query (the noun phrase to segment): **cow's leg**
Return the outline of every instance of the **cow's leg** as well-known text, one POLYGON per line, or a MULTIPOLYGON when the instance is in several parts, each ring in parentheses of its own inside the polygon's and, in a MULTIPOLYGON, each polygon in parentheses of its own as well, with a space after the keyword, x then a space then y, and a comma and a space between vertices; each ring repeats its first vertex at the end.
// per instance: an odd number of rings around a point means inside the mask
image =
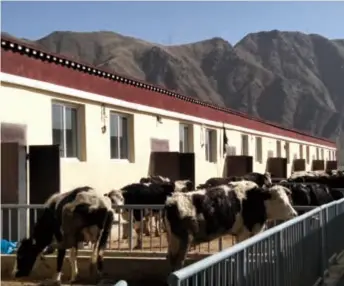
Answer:
POLYGON ((78 251, 77 247, 72 247, 70 251, 70 255, 69 260, 70 258, 71 272, 71 276, 70 283, 76 282, 78 277, 78 272, 77 255, 77 251, 78 251))
POLYGON ((185 259, 190 246, 191 240, 190 236, 189 235, 186 231, 179 236, 175 235, 171 230, 171 227, 167 218, 164 218, 167 235, 168 246, 167 259, 170 265, 172 271, 178 270, 178 269, 182 268, 185 259))
POLYGON ((169 239, 168 254, 167 258, 169 261, 171 268, 172 271, 175 271, 183 267, 190 245, 190 239, 188 235, 181 237, 177 237, 176 235, 172 234, 171 235, 169 239))
MULTIPOLYGON (((122 239, 128 239, 129 237, 129 225, 131 224, 127 223, 122 225, 127 227, 123 227, 123 234, 122 239)), ((128 211, 123 209, 122 211, 121 209, 121 213, 123 220, 124 220, 128 222, 129 222, 129 217, 130 219, 129 213, 128 211)))
POLYGON ((137 236, 137 243, 135 247, 133 248, 136 249, 142 249, 142 236, 141 227, 141 223, 140 221, 136 221, 134 224, 134 228, 136 232, 137 236))
POLYGON ((159 211, 158 213, 154 214, 155 226, 155 236, 157 236, 157 237, 161 235, 162 227, 160 213, 159 211))
POLYGON ((143 231, 146 236, 150 236, 151 230, 152 221, 152 217, 151 213, 148 213, 145 217, 144 215, 143 224, 143 231))
POLYGON ((103 273, 103 269, 104 253, 106 246, 107 240, 109 239, 114 219, 114 215, 112 211, 109 211, 107 215, 105 223, 99 239, 99 242, 97 252, 98 256, 97 257, 97 269, 99 274, 102 275, 103 273))
POLYGON ((236 238, 236 243, 239 243, 251 237, 251 233, 245 226, 241 231, 237 233, 236 238))
POLYGON ((64 248, 60 248, 58 249, 57 260, 57 269, 56 273, 53 277, 53 282, 54 282, 59 285, 60 284, 61 284, 62 269, 65 256, 66 252, 66 249, 64 248))

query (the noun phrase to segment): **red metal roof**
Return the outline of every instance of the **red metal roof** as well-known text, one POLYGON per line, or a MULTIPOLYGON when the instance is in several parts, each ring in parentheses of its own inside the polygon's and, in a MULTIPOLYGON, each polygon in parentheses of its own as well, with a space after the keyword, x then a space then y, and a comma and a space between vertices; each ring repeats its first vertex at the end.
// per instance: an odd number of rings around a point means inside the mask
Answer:
POLYGON ((1 46, 2 50, 1 57, 1 72, 55 84, 88 92, 98 94, 135 103, 190 115, 206 119, 230 124, 273 134, 324 145, 331 147, 336 147, 335 142, 327 139, 313 136, 303 132, 283 127, 277 124, 258 119, 230 109, 221 107, 189 97, 184 96, 161 87, 156 86, 124 76, 119 75, 104 69, 99 69, 63 56, 47 52, 29 44, 2 36, 1 39, 1 46))

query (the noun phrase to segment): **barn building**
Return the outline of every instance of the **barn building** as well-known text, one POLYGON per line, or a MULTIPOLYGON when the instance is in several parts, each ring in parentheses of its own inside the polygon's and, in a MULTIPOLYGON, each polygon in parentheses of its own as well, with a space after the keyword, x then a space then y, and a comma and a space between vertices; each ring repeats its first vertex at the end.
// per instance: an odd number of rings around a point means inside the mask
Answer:
POLYGON ((52 192, 89 184, 105 192, 137 180, 149 174, 167 175, 173 178, 190 178, 198 184, 211 177, 220 177, 227 174, 236 175, 250 171, 264 172, 269 169, 275 177, 285 177, 295 170, 324 169, 334 164, 336 159, 336 143, 250 117, 241 113, 178 94, 165 89, 115 74, 54 54, 48 53, 26 43, 3 37, 1 41, 1 102, 0 107, 2 160, 1 164, 2 188, 7 190, 3 197, 3 203, 11 203, 26 200, 31 203, 40 203, 52 192), (29 189, 29 197, 18 191, 29 189))

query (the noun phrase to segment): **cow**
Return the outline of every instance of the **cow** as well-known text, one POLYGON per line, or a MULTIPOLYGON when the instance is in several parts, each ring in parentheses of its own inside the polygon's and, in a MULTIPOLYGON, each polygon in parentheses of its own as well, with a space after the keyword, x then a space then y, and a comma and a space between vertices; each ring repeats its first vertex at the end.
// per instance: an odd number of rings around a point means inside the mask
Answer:
MULTIPOLYGON (((114 206, 133 205, 164 205, 167 198, 177 191, 175 183, 171 182, 165 182, 163 183, 135 183, 128 185, 124 187, 120 190, 113 190, 107 195, 114 198, 114 206)), ((146 222, 145 218, 150 215, 150 211, 146 209, 134 209, 133 212, 134 228, 137 234, 137 243, 134 249, 138 249, 142 248, 142 234, 140 226, 141 222, 146 222)), ((160 219, 158 218, 160 215, 160 210, 151 210, 156 220, 156 236, 160 236, 160 219)), ((122 215, 125 220, 129 220, 129 213, 123 210, 122 215)), ((125 232, 123 239, 127 238, 128 234, 125 232)))
POLYGON ((173 182, 168 178, 167 177, 157 176, 151 176, 149 177, 140 179, 139 183, 148 185, 152 183, 157 184, 173 183, 175 187, 175 191, 187 192, 193 190, 194 190, 194 185, 192 181, 190 180, 177 180, 173 182))
MULTIPOLYGON (((152 176, 148 177, 139 179, 141 184, 149 185, 153 183, 156 184, 173 184, 175 192, 186 192, 194 190, 194 183, 190 180, 177 180, 173 182, 169 178, 160 176, 152 176)), ((152 213, 146 212, 143 222, 143 231, 147 237, 151 235, 151 231, 150 227, 151 223, 155 222, 155 236, 160 236, 160 230, 162 231, 164 230, 164 226, 162 223, 159 212, 153 209, 152 213)), ((128 232, 123 233, 123 239, 126 239, 128 236, 128 232)))
POLYGON ((141 178, 139 182, 142 184, 147 183, 157 183, 155 184, 162 183, 168 183, 172 181, 169 178, 161 176, 150 176, 146 178, 141 178))
POLYGON ((13 271, 14 278, 20 278, 29 276, 37 258, 48 246, 55 245, 58 250, 57 259, 57 271, 53 278, 53 282, 61 283, 62 268, 65 255, 67 249, 71 249, 70 253, 71 275, 71 282, 75 282, 78 277, 77 256, 78 244, 84 242, 90 242, 94 245, 91 258, 91 272, 95 281, 102 274, 103 268, 103 255, 107 240, 110 234, 114 218, 110 197, 105 197, 89 186, 85 186, 63 193, 57 193, 51 196, 46 202, 42 214, 34 225, 33 232, 30 237, 22 239, 19 245, 16 256, 16 262, 13 271))
POLYGON ((260 187, 267 186, 271 186, 272 184, 271 179, 271 175, 268 171, 263 174, 255 172, 251 172, 243 176, 239 176, 225 177, 226 178, 220 177, 215 177, 208 179, 205 183, 198 186, 197 189, 201 189, 214 187, 227 184, 230 182, 240 181, 245 180, 254 182, 260 187))
MULTIPOLYGON (((284 181, 283 183, 282 181, 276 185, 281 185, 290 189, 292 202, 294 206, 318 206, 326 204, 333 201, 336 196, 338 200, 342 194, 340 191, 336 192, 335 190, 331 190, 327 185, 314 183, 293 183, 284 181)), ((304 213, 307 211, 298 211, 299 215, 304 213)))
POLYGON ((166 201, 164 209, 164 220, 167 231, 168 248, 167 259, 173 271, 177 270, 183 266, 185 258, 191 244, 198 244, 210 241, 226 234, 230 234, 236 237, 239 242, 244 240, 264 230, 265 225, 268 220, 285 220, 298 216, 292 205, 287 195, 291 192, 283 186, 273 186, 270 188, 262 188, 251 182, 233 182, 233 183, 187 193, 175 193, 170 197, 166 201))

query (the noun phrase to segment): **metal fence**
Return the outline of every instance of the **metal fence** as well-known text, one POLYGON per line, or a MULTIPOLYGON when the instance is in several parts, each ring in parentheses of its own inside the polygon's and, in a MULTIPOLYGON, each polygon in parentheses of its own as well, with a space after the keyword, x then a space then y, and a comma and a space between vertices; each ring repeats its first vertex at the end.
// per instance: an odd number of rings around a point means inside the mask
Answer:
POLYGON ((292 220, 285 222, 232 247, 210 256, 170 274, 168 280, 169 286, 181 286, 188 285, 207 286, 238 285, 253 286, 258 285, 275 286, 312 285, 322 280, 325 272, 339 252, 344 249, 344 199, 342 199, 314 209, 292 220))
MULTIPOLYGON (((111 250, 128 252, 166 253, 167 249, 167 242, 162 221, 162 213, 163 205, 125 205, 127 206, 115 207, 117 213, 108 244, 106 249, 111 250), (135 225, 135 216, 146 218, 135 225), (138 243, 138 232, 142 234, 142 243, 138 243), (122 215, 118 214, 120 211, 122 215)), ((44 205, 37 205, 3 204, 1 207, 1 227, 2 225, 1 237, 10 241, 19 241, 24 237, 29 235, 32 230, 34 224, 37 220, 43 210, 44 205)), ((216 240, 196 246, 190 249, 190 253, 214 253, 227 248, 235 244, 235 239, 230 235, 226 235, 216 240)), ((298 210, 309 210, 315 207, 294 207, 298 210)), ((270 222, 267 227, 275 226, 279 222, 270 222)), ((85 246, 86 249, 91 246, 85 246)))

